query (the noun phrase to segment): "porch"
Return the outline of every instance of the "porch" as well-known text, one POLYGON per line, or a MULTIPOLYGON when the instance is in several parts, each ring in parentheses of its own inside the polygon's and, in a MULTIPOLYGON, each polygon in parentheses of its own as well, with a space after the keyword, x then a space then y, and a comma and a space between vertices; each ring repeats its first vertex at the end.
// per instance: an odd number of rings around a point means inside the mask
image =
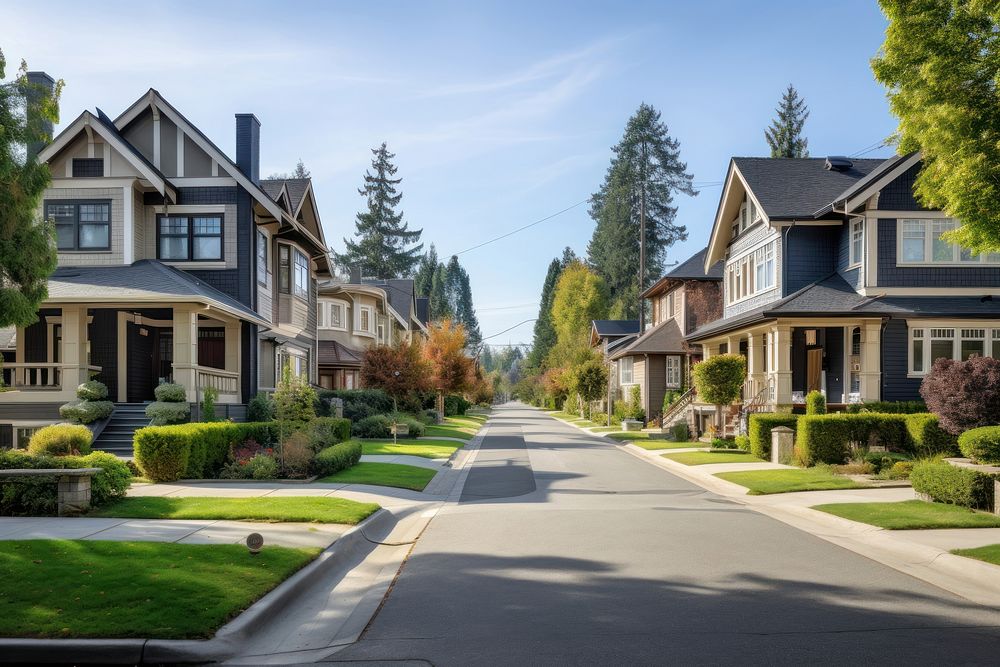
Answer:
POLYGON ((819 390, 827 397, 828 404, 839 405, 879 400, 881 392, 881 340, 882 320, 878 318, 806 318, 786 319, 782 318, 702 341, 705 358, 730 351, 747 358, 747 377, 742 394, 743 408, 758 411, 788 410, 805 404, 805 397, 810 391, 819 390))
POLYGON ((202 304, 176 304, 169 307, 137 303, 134 307, 106 304, 48 304, 39 313, 39 321, 29 327, 17 328, 12 358, 3 364, 2 377, 7 391, 0 392, 1 403, 61 403, 74 400, 76 387, 89 379, 97 379, 109 387, 109 400, 124 403, 134 403, 154 400, 153 390, 160 382, 176 382, 186 388, 188 402, 198 402, 205 390, 210 387, 218 391, 218 403, 241 403, 241 319, 202 304))

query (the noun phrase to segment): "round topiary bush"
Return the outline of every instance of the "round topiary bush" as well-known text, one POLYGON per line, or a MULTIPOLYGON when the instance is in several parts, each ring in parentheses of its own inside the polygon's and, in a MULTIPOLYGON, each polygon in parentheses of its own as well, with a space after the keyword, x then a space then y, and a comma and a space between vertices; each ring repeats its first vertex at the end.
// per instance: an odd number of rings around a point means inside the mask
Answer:
POLYGON ((28 453, 34 455, 46 454, 56 456, 87 454, 91 451, 92 435, 90 430, 83 425, 63 424, 56 424, 41 428, 31 436, 28 447, 28 453))
POLYGON ((190 416, 190 405, 186 403, 168 402, 157 401, 149 404, 146 408, 145 413, 150 420, 151 425, 158 426, 178 424, 187 422, 190 416))
POLYGON ((958 437, 958 444, 963 455, 979 463, 993 465, 1000 464, 1000 426, 988 426, 969 430, 958 437))
POLYGON ((700 400, 714 405, 728 405, 740 398, 746 375, 746 360, 742 355, 734 354, 720 354, 712 357, 695 365, 693 369, 694 382, 700 400))
POLYGON ((173 383, 164 383, 159 385, 155 388, 154 393, 157 401, 162 402, 186 402, 186 389, 181 385, 173 383))
POLYGON ((91 380, 81 384, 77 387, 76 394, 79 399, 87 401, 100 401, 106 399, 108 395, 108 390, 105 384, 95 380, 91 380))

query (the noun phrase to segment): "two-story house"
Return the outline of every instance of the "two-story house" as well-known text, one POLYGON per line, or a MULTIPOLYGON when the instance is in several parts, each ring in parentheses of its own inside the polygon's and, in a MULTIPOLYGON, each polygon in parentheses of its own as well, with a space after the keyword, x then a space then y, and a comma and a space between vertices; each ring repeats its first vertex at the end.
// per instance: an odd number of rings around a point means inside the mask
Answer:
POLYGON ((356 275, 345 281, 331 280, 320 284, 317 315, 319 342, 319 385, 328 389, 350 389, 362 387, 359 374, 365 349, 372 346, 394 345, 400 342, 409 342, 415 337, 427 337, 427 299, 415 297, 413 280, 407 279, 390 280, 362 279, 356 275))
MULTIPOLYGON (((217 389, 225 413, 240 419, 243 405, 262 387, 273 387, 280 368, 288 362, 296 373, 316 381, 316 333, 315 310, 317 276, 328 276, 327 248, 310 183, 259 180, 260 122, 251 114, 236 114, 236 158, 235 162, 152 88, 113 120, 99 110, 81 112, 37 157, 48 164, 53 178, 39 213, 55 223, 59 266, 48 282, 48 297, 40 306, 37 322, 10 335, 14 348, 2 370, 8 391, 0 393, 0 443, 11 443, 15 428, 26 429, 59 420, 58 406, 73 399, 76 385, 94 377, 108 386, 111 399, 120 405, 152 401, 155 385, 166 380, 184 385, 190 402, 197 402, 206 387, 217 389)), ((52 79, 43 73, 31 73, 32 80, 52 86, 52 79)))
POLYGON ((812 158, 800 159, 734 158, 730 162, 704 267, 725 261, 723 318, 699 327, 687 340, 703 346, 705 356, 729 351, 747 356, 748 381, 744 389, 744 404, 765 410, 800 405, 810 390, 824 391, 830 404, 919 399, 919 384, 936 358, 967 359, 970 355, 1000 356, 1000 266, 1000 254, 976 255, 940 237, 960 223, 941 212, 923 208, 914 197, 913 184, 921 165, 919 153, 883 159, 812 158))
POLYGON ((628 401, 634 386, 639 387, 642 406, 648 419, 659 419, 662 415, 664 399, 668 391, 682 391, 690 388, 690 367, 701 358, 701 349, 686 342, 685 337, 699 327, 721 316, 721 298, 722 262, 718 261, 707 267, 705 261, 707 249, 703 249, 674 268, 639 296, 649 301, 652 320, 648 329, 607 344, 607 357, 611 363, 611 395, 628 401))

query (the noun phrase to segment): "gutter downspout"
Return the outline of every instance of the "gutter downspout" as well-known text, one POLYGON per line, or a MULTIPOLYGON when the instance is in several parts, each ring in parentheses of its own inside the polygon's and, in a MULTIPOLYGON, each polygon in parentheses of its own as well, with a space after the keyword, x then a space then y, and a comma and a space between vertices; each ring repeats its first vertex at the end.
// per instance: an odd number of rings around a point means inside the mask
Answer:
POLYGON ((795 221, 793 220, 783 233, 782 264, 782 282, 781 291, 783 296, 787 289, 787 263, 789 238, 789 233, 795 225, 795 221))

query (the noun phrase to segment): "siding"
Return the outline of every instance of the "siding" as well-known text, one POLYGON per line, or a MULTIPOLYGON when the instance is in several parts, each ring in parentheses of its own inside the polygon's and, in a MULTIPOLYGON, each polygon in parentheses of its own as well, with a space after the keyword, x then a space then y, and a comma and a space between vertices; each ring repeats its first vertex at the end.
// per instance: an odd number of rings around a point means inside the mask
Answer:
MULTIPOLYGON (((731 246, 727 255, 727 269, 731 259, 739 259, 746 254, 747 250, 766 240, 777 239, 775 254, 776 265, 775 288, 769 291, 755 295, 736 304, 724 306, 724 317, 729 318, 782 298, 783 271, 782 266, 784 255, 779 232, 767 226, 762 226, 759 230, 755 230, 736 240, 731 246)), ((728 288, 724 283, 723 291, 728 288)))
POLYGON ((909 169, 881 190, 878 197, 877 208, 881 210, 910 211, 926 210, 917 201, 914 195, 913 189, 915 181, 921 165, 919 163, 909 169))
POLYGON ((986 294, 990 288, 1000 287, 1000 266, 946 266, 942 267, 924 266, 914 267, 908 266, 896 267, 897 249, 897 220, 893 218, 879 218, 878 223, 878 287, 983 287, 986 294))
POLYGON ((822 279, 835 271, 838 254, 837 250, 841 228, 829 226, 813 227, 801 226, 790 228, 782 242, 784 246, 782 255, 785 283, 782 293, 787 296, 809 285, 822 279))
POLYGON ((860 268, 849 269, 847 268, 850 264, 850 227, 847 223, 840 227, 838 242, 838 250, 836 271, 844 280, 856 290, 862 288, 862 273, 860 268))
POLYGON ((648 379, 648 395, 644 397, 647 419, 660 415, 662 412, 663 401, 666 389, 665 384, 666 380, 665 375, 665 355, 649 355, 646 362, 649 364, 648 379))
POLYGON ((881 339, 881 360, 882 372, 881 381, 882 389, 881 396, 882 400, 893 401, 920 400, 919 390, 921 378, 907 378, 907 339, 908 331, 904 320, 893 319, 888 321, 883 329, 881 339))
POLYGON ((198 270, 186 270, 186 272, 234 298, 239 298, 240 288, 240 274, 238 270, 234 269, 214 270, 210 269, 198 270))

